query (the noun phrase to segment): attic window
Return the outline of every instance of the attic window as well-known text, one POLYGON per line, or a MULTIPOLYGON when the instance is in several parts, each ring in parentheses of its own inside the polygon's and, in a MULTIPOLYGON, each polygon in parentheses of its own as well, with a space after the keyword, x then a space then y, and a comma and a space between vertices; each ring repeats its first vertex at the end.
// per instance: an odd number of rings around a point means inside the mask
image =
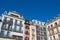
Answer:
POLYGON ((19 16, 11 14, 11 16, 15 17, 19 17, 19 16))

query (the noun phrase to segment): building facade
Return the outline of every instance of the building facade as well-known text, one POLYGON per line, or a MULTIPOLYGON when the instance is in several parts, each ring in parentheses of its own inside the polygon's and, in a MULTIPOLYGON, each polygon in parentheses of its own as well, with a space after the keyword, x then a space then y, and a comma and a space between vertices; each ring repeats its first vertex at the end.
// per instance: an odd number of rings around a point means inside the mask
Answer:
POLYGON ((31 22, 30 29, 30 39, 33 40, 37 40, 36 37, 36 26, 34 24, 33 26, 31 22))
POLYGON ((2 14, 0 22, 0 37, 13 39, 19 40, 23 40, 24 36, 23 38, 24 34, 24 29, 23 31, 24 27, 24 20, 21 16, 16 13, 18 12, 12 11, 14 12, 10 12, 2 14))
POLYGON ((32 20, 32 26, 33 24, 36 28, 36 40, 47 40, 47 36, 46 31, 45 22, 41 22, 37 20, 32 20))
POLYGON ((24 40, 30 40, 30 21, 26 19, 25 18, 25 22, 24 25, 25 23, 24 28, 24 40))
POLYGON ((23 16, 19 15, 19 13, 15 11, 11 11, 13 12, 4 12, 0 17, 0 40, 47 40, 46 28, 45 23, 46 22, 42 22, 37 20, 33 20, 31 21, 27 19, 23 18, 23 16))
POLYGON ((47 35, 47 39, 50 40, 60 40, 60 14, 56 17, 54 17, 54 19, 47 21, 46 25, 47 35))

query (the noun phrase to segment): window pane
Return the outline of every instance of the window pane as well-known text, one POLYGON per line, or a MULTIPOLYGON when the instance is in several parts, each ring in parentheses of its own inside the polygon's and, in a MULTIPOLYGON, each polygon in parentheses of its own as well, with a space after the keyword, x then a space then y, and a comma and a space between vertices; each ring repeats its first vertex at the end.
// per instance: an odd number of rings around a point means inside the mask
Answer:
POLYGON ((0 35, 3 36, 4 36, 4 31, 2 30, 0 35))
POLYGON ((7 18, 7 20, 10 20, 10 18, 7 18))
POLYGON ((22 23, 22 21, 20 21, 21 28, 23 26, 22 23))
POLYGON ((24 29, 23 28, 22 26, 21 29, 22 33, 24 29))
POLYGON ((20 24, 20 21, 18 19, 17 23, 20 24))
POLYGON ((6 29, 8 29, 8 24, 6 24, 6 29))
POLYGON ((4 36, 7 36, 7 31, 4 31, 4 36))
POLYGON ((16 30, 19 31, 20 27, 18 26, 17 25, 16 30))

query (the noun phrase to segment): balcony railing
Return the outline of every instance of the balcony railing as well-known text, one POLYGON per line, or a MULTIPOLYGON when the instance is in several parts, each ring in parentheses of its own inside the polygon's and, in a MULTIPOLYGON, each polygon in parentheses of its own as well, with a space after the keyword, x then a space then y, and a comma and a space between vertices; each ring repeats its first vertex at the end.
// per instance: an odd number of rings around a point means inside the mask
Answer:
POLYGON ((29 35, 24 35, 27 37, 29 37, 29 35))
POLYGON ((14 32, 23 33, 23 31, 22 31, 18 30, 20 31, 14 30, 14 32))
POLYGON ((27 31, 31 31, 29 29, 25 29, 27 31))
POLYGON ((57 28, 55 27, 60 27, 60 25, 57 25, 53 27, 50 29, 51 28, 47 29, 50 30, 57 28))
POLYGON ((23 24, 30 25, 29 21, 28 23, 26 22, 23 24))
POLYGON ((12 31, 12 28, 6 28, 6 26, 1 28, 4 30, 7 30, 12 31))
POLYGON ((25 29, 29 30, 30 29, 29 26, 26 26, 25 29))
POLYGON ((23 27, 23 24, 19 24, 15 23, 16 26, 20 26, 23 27))
POLYGON ((4 30, 8 30, 8 28, 3 27, 4 30))
POLYGON ((2 21, 7 24, 13 24, 13 21, 9 20, 11 21, 7 20, 2 21))

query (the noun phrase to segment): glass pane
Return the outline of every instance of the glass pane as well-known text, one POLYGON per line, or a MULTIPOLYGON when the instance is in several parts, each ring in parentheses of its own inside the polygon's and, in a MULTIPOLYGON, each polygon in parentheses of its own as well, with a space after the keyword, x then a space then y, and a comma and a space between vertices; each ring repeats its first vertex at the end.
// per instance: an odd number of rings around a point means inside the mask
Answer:
POLYGON ((16 30, 19 31, 20 27, 18 26, 17 25, 16 30))

